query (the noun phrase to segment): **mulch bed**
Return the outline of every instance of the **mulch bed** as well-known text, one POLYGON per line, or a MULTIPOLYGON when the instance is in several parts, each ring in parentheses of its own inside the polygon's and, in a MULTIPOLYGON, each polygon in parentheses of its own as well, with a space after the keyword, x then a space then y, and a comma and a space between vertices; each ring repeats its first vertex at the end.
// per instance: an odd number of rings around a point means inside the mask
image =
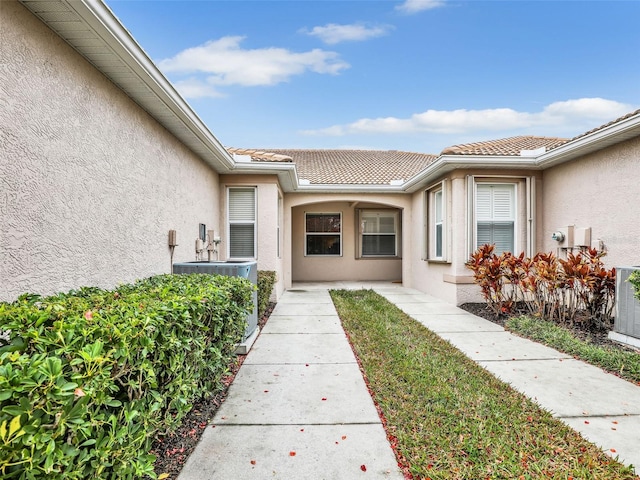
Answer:
MULTIPOLYGON (((229 365, 229 372, 223 381, 223 389, 215 395, 194 402, 192 410, 185 416, 179 428, 168 436, 156 438, 153 443, 151 453, 157 457, 154 466, 154 470, 158 476, 167 474, 161 478, 171 480, 177 478, 187 459, 198 443, 205 429, 209 424, 227 396, 228 390, 247 355, 237 355, 229 365)), ((258 321, 258 325, 261 330, 266 323, 276 303, 270 303, 264 314, 258 321)))

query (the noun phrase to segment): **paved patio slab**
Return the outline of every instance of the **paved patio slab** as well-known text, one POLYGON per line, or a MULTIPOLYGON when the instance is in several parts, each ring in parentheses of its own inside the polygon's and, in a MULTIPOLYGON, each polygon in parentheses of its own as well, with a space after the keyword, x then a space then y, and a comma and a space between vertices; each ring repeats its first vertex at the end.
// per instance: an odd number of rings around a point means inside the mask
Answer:
POLYGON ((328 292, 306 291, 300 290, 302 291, 288 291, 284 293, 278 301, 278 304, 303 304, 308 305, 325 304, 331 304, 333 303, 328 292))
POLYGON ((374 290, 381 294, 393 293, 410 294, 419 294, 424 295, 424 292, 415 289, 403 287, 401 283, 397 282, 381 281, 333 281, 331 282, 296 282, 291 290, 304 290, 308 291, 319 290, 338 290, 342 289, 349 290, 374 290))
POLYGON ((545 346, 514 335, 505 331, 487 331, 483 332, 442 332, 438 335, 447 340, 473 360, 477 361, 500 360, 528 360, 570 358, 570 356, 545 346))
POLYGON ((380 422, 377 412, 363 380, 357 364, 297 365, 253 365, 244 363, 230 388, 229 395, 216 414, 213 421, 215 425, 244 424, 272 425, 291 424, 303 424, 376 423, 380 422))
POLYGON ((401 293, 385 293, 383 296, 392 303, 397 304, 422 303, 443 303, 442 300, 426 294, 422 293, 415 293, 411 294, 401 293))
POLYGON ((316 364, 355 363, 355 358, 345 334, 341 332, 334 334, 265 334, 260 336, 245 360, 245 364, 305 364, 312 363, 316 364))
POLYGON ((435 333, 448 332, 505 332, 504 328, 492 322, 489 322, 474 315, 462 312, 455 314, 435 315, 415 314, 410 316, 435 333))
POLYGON ((179 479, 200 480, 226 479, 233 480, 275 479, 284 480, 324 480, 369 478, 395 480, 402 480, 403 476, 397 467, 393 452, 383 443, 370 440, 385 435, 381 425, 303 425, 262 426, 210 427, 206 429, 199 446, 200 454, 189 458, 179 479), (367 471, 361 469, 363 464, 367 471))
POLYGON ((456 306, 440 301, 442 302, 400 303, 396 303, 397 307, 407 314, 412 316, 415 315, 435 314, 439 315, 448 314, 460 314, 461 310, 456 306))
POLYGON ((272 315, 267 323, 260 333, 265 334, 276 334, 280 333, 295 334, 309 334, 313 333, 318 334, 344 334, 339 318, 336 316, 318 316, 312 315, 298 316, 272 315))
POLYGON ((273 310, 272 315, 278 316, 279 315, 293 316, 302 315, 330 315, 337 316, 337 313, 333 304, 334 303, 320 303, 310 306, 305 303, 281 303, 279 302, 273 310))
POLYGON ((559 417, 610 416, 640 414, 640 389, 635 385, 583 362, 571 359, 563 359, 516 361, 498 362, 492 361, 479 363, 486 369, 521 392, 537 401, 540 405, 559 417))

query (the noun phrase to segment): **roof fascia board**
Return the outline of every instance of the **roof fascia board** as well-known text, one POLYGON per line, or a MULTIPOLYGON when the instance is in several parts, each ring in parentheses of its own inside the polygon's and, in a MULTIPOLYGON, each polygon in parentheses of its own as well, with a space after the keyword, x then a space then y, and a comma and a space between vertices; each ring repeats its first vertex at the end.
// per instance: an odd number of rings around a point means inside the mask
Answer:
POLYGON ((587 154, 640 135, 640 114, 639 114, 604 128, 597 130, 590 134, 578 138, 537 157, 536 162, 541 169, 545 169, 574 159, 582 155, 587 154))
POLYGON ((309 185, 299 185, 296 192, 303 193, 384 193, 404 193, 402 186, 378 185, 373 185, 365 184, 361 185, 343 184, 313 184, 309 185))
POLYGON ((403 185, 403 190, 409 193, 412 193, 434 182, 444 175, 454 170, 463 169, 489 169, 538 170, 540 167, 536 164, 536 160, 531 157, 509 156, 448 155, 441 155, 430 165, 403 185))
POLYGON ((288 192, 296 191, 299 187, 297 171, 296 165, 293 163, 243 163, 239 162, 235 164, 233 169, 229 174, 257 174, 261 175, 268 174, 276 174, 278 177, 283 191, 288 192))
MULTIPOLYGON (((69 10, 75 12, 88 28, 101 38, 117 57, 128 66, 131 70, 182 123, 200 141, 211 156, 203 159, 219 173, 227 173, 233 166, 235 162, 231 156, 158 68, 108 7, 101 0, 60 0, 69 10)), ((72 40, 66 39, 68 43, 82 55, 82 49, 73 44, 72 40)), ((128 94, 138 104, 144 109, 144 103, 128 94)), ((170 131, 172 130, 160 119, 155 119, 170 131)), ((109 78, 108 74, 95 65, 93 66, 98 69, 109 78)), ((35 4, 37 2, 25 2, 25 6, 29 7, 29 3, 35 4)))

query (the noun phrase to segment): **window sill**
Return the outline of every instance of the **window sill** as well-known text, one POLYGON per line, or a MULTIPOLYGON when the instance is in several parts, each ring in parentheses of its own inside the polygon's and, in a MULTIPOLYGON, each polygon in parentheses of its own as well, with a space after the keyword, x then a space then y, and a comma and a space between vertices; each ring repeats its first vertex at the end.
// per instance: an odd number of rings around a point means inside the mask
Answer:
POLYGON ((451 264, 451 262, 447 260, 439 259, 426 259, 427 264, 428 263, 435 264, 447 264, 447 265, 451 264))
POLYGON ((356 260, 400 260, 403 258, 399 256, 359 256, 361 257, 356 257, 356 260))
POLYGON ((475 283, 474 278, 473 276, 453 275, 443 275, 443 280, 445 283, 460 284, 473 284, 475 283))

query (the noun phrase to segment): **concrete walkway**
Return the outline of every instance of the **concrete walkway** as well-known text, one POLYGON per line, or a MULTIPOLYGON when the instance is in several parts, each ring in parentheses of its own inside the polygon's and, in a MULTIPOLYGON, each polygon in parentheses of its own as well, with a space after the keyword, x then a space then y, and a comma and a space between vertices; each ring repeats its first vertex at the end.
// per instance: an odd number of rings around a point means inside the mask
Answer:
POLYGON ((213 427, 206 428, 201 441, 186 463, 178 480, 243 480, 247 479, 314 480, 332 480, 361 478, 402 479, 396 460, 326 287, 318 289, 295 288, 284 293, 240 369, 224 402, 213 420, 213 427))
POLYGON ((240 370, 225 401, 180 475, 178 480, 231 479, 334 479, 370 478, 403 479, 328 293, 329 288, 372 288, 428 328, 447 340, 496 376, 534 400, 612 456, 640 471, 640 387, 554 350, 510 334, 501 327, 424 293, 386 282, 299 283, 283 295, 240 370))

